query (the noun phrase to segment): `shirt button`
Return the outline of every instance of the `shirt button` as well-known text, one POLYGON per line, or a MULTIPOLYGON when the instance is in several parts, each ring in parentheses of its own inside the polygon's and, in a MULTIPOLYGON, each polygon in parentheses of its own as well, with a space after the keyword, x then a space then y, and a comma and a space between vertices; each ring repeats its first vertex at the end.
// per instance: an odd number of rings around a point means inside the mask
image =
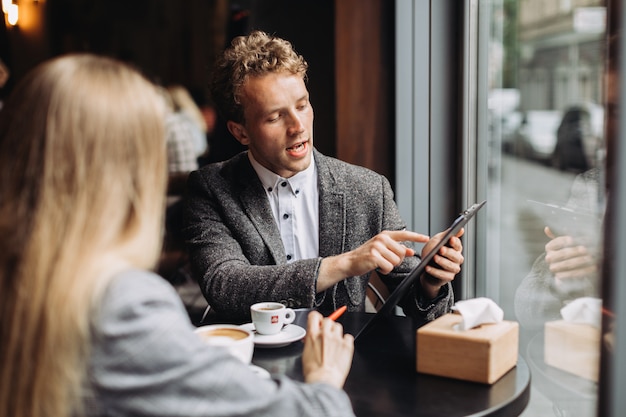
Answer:
POLYGON ((287 185, 287 181, 286 183, 285 181, 281 183, 282 188, 283 187, 286 187, 287 185))
POLYGON ((292 255, 287 255, 286 257, 288 261, 292 259, 292 255))
POLYGON ((298 189, 296 189, 295 192, 296 195, 299 194, 300 190, 298 189))
POLYGON ((271 187, 270 186, 267 190, 268 192, 272 192, 273 188, 271 187))
POLYGON ((284 214, 283 216, 283 220, 284 218, 285 220, 289 218, 289 214, 284 214))

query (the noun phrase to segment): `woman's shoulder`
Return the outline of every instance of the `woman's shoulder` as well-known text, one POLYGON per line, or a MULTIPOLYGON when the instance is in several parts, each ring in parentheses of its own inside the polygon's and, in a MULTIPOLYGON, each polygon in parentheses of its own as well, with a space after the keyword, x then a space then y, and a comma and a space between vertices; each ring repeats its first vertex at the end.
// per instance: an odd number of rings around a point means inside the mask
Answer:
POLYGON ((157 274, 151 271, 140 269, 131 268, 120 271, 113 276, 108 285, 107 292, 112 292, 116 295, 120 294, 133 292, 141 290, 142 293, 166 293, 175 292, 169 283, 163 278, 157 274))
POLYGON ((96 316, 97 321, 109 321, 124 320, 149 316, 155 317, 162 314, 168 315, 172 314, 177 315, 186 313, 181 300, 172 285, 158 275, 150 271, 138 269, 127 269, 116 274, 109 282, 98 304, 98 311, 101 313, 96 316))

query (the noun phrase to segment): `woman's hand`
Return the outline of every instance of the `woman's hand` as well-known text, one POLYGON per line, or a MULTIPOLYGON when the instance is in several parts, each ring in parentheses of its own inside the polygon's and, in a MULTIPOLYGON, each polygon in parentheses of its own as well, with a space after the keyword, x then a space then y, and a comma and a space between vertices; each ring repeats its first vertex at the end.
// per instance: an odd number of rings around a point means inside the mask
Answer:
POLYGON ((352 335, 343 333, 342 325, 322 316, 318 311, 311 311, 308 316, 308 323, 302 360, 304 378, 306 383, 320 382, 327 383, 337 388, 342 389, 351 367, 354 350, 354 339, 352 335))

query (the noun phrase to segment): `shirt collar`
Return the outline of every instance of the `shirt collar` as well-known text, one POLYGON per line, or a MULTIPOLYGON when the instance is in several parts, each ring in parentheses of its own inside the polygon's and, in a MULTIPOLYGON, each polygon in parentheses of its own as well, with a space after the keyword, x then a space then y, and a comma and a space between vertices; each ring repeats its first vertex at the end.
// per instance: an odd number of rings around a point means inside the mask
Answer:
POLYGON ((248 157, 262 184, 265 190, 270 192, 275 189, 278 183, 282 181, 287 181, 294 190, 303 187, 315 178, 316 172, 313 153, 311 156, 311 163, 306 169, 287 179, 284 178, 276 174, 263 166, 253 157, 252 153, 248 151, 248 157))

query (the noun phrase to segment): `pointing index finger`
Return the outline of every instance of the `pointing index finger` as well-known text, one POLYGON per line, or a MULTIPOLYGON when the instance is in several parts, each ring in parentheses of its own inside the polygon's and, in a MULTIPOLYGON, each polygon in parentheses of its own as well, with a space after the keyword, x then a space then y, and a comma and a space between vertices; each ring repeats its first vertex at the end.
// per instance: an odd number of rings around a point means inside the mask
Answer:
POLYGON ((427 235, 407 230, 398 230, 394 231, 387 231, 386 233, 393 239, 399 242, 405 241, 409 241, 423 243, 427 242, 431 238, 427 235))

